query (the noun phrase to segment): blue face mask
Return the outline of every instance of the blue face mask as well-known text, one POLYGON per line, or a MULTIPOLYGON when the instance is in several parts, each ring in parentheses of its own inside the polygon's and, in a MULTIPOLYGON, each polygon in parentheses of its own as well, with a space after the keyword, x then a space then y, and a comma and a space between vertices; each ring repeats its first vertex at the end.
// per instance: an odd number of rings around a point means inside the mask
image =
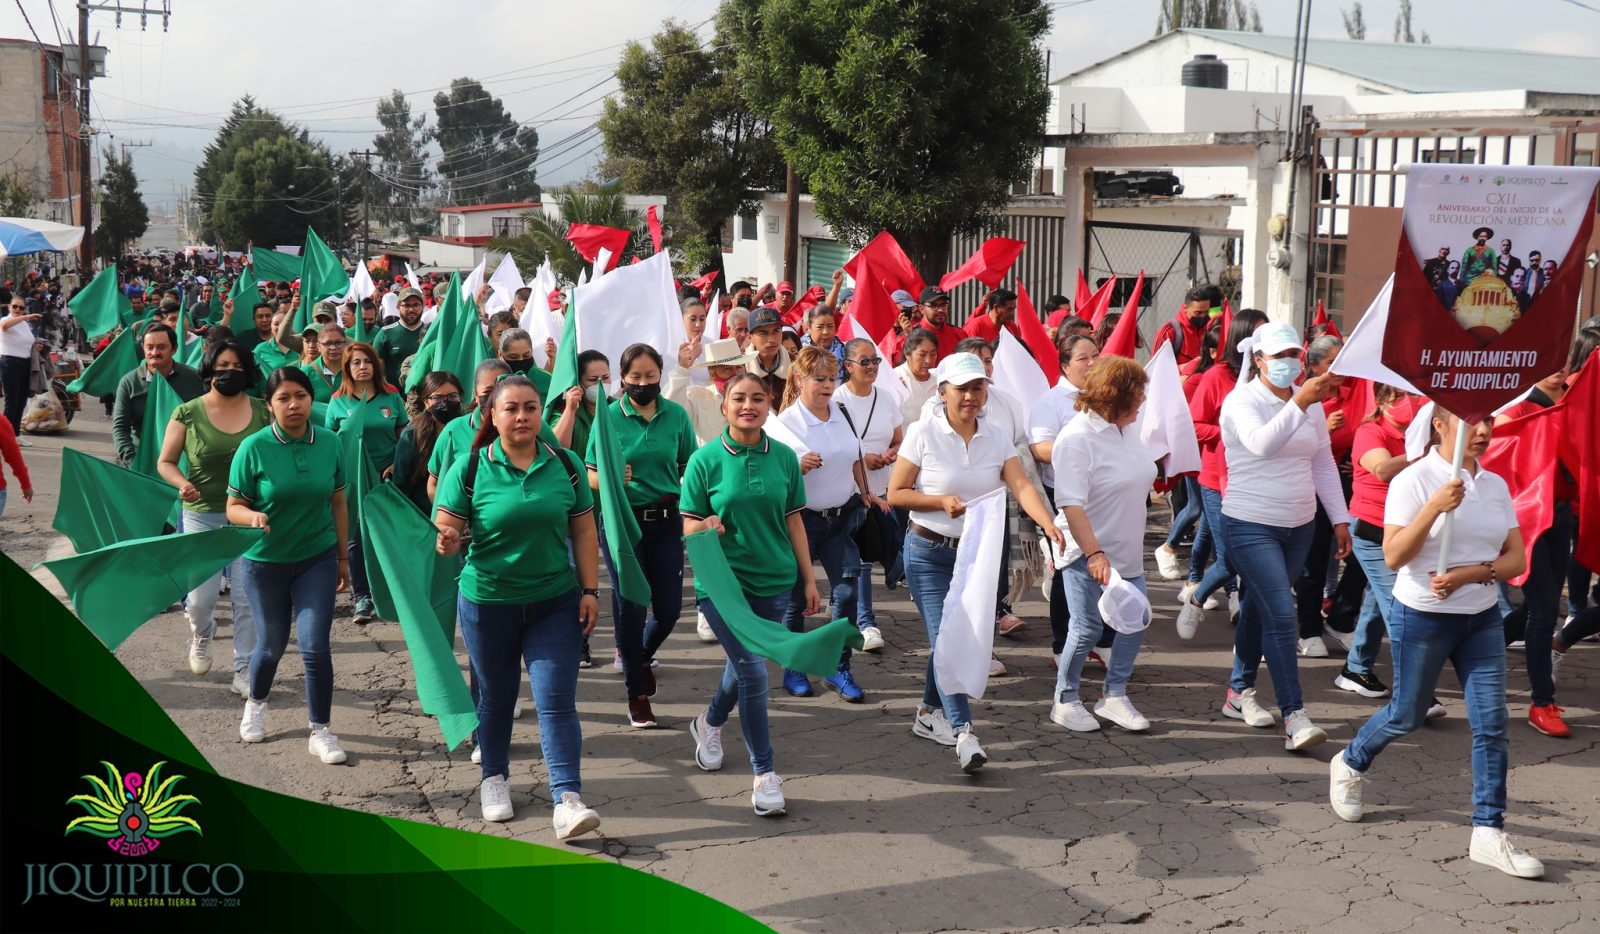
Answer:
POLYGON ((1291 357, 1289 358, 1275 358, 1268 361, 1265 372, 1266 379, 1273 385, 1281 389, 1286 389, 1292 386, 1303 371, 1303 365, 1301 359, 1291 357))

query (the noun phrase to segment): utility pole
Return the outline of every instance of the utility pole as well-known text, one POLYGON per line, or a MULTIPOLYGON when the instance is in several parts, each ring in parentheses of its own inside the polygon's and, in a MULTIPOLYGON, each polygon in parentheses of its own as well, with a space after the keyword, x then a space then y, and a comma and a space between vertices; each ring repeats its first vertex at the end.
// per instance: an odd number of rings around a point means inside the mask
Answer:
POLYGON ((792 164, 786 166, 786 220, 784 234, 784 258, 783 273, 784 279, 792 283, 798 282, 797 269, 799 240, 798 236, 799 206, 798 181, 792 164))
POLYGON ((348 155, 363 159, 364 172, 362 179, 363 219, 363 226, 362 247, 360 261, 365 262, 367 258, 370 245, 370 181, 371 175, 370 162, 372 157, 382 154, 371 150, 361 150, 359 151, 350 151, 348 155))

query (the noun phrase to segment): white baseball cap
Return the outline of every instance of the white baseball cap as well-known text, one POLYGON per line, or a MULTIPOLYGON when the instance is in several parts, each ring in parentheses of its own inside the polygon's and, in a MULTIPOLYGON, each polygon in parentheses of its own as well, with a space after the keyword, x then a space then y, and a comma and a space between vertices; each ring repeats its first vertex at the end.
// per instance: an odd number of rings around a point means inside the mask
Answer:
POLYGON ((936 386, 947 382, 958 386, 965 385, 975 380, 988 380, 988 375, 982 360, 974 354, 963 352, 950 355, 940 362, 935 369, 933 375, 936 386))
POLYGON ((1293 326, 1286 323, 1279 322, 1266 324, 1256 330, 1247 340, 1253 340, 1251 350, 1270 357, 1287 350, 1304 348, 1301 336, 1293 326))
POLYGON ((1152 614, 1148 598, 1138 588, 1121 577, 1116 570, 1111 569, 1109 581, 1105 586, 1098 604, 1098 609, 1104 622, 1117 632, 1128 634, 1141 632, 1149 626, 1152 614))

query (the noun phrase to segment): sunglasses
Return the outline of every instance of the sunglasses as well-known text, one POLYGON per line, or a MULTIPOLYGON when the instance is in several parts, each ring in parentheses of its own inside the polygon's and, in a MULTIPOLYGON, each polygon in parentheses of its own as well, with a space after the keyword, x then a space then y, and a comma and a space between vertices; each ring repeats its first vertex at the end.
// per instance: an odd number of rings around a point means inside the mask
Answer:
POLYGON ((854 360, 847 360, 846 362, 865 367, 874 366, 881 364, 883 357, 870 357, 868 358, 862 358, 854 360))

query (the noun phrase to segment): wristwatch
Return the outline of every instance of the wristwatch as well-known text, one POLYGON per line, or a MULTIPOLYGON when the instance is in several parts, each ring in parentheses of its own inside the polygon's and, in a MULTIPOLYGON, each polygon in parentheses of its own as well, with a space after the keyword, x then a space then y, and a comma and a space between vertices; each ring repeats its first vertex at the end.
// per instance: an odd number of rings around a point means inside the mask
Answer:
POLYGON ((585 596, 589 596, 598 598, 600 591, 596 588, 582 588, 581 593, 585 596))

